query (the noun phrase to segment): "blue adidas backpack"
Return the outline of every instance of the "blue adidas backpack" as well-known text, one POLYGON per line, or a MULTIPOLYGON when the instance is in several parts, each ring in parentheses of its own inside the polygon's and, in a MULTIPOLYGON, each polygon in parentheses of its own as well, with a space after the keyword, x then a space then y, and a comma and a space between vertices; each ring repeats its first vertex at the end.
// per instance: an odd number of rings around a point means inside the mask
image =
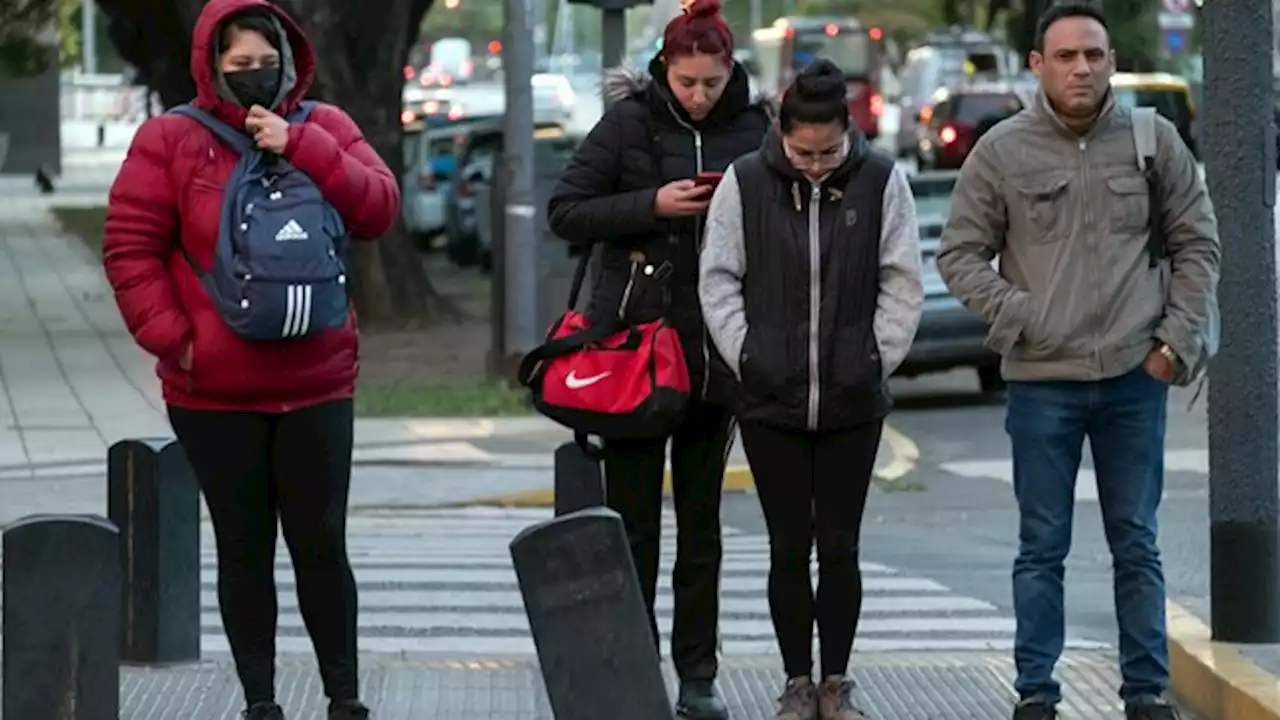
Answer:
MULTIPOLYGON (((347 231, 340 215, 323 197, 314 180, 282 159, 257 149, 248 134, 191 105, 179 105, 168 112, 198 120, 241 156, 226 184, 213 262, 207 271, 199 267, 184 246, 181 251, 205 287, 224 321, 238 334, 249 340, 263 341, 298 338, 346 325, 349 309, 344 258, 347 231)), ((285 118, 291 123, 302 123, 316 104, 307 101, 285 118)))

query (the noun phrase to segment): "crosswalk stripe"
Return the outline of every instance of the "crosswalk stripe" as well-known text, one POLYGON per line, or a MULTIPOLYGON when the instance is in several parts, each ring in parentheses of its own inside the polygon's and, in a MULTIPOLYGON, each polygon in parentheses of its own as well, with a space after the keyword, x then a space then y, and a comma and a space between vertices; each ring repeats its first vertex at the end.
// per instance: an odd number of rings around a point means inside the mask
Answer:
MULTIPOLYGON (((964 478, 997 480, 1011 486, 1014 480, 1011 456, 950 461, 939 464, 939 469, 964 478)), ((1185 472, 1203 474, 1208 474, 1208 451, 1201 449, 1167 451, 1164 456, 1166 472, 1185 472)), ((1077 474, 1074 490, 1075 500, 1083 502, 1098 502, 1097 474, 1091 465, 1091 455, 1086 453, 1077 474)))
MULTIPOLYGON (((448 610, 452 612, 477 610, 510 612, 524 616, 522 597, 518 590, 390 590, 362 588, 359 593, 360 612, 448 610)), ((878 614, 902 614, 995 612, 996 606, 981 599, 943 595, 869 595, 863 599, 862 616, 878 614)), ((719 603, 722 616, 745 615, 768 617, 768 608, 759 597, 722 596, 719 603)), ((296 594, 290 591, 279 592, 278 605, 282 611, 297 612, 298 604, 296 594)), ((655 609, 659 616, 673 612, 673 597, 670 593, 656 596, 655 609)), ((216 591, 210 588, 201 591, 202 608, 213 609, 217 607, 216 591)))
MULTIPOLYGON (((526 656, 535 652, 508 547, 511 538, 530 524, 551 519, 551 511, 541 509, 459 508, 455 509, 354 515, 348 523, 349 549, 360 592, 360 650, 434 656, 526 656)), ((883 564, 863 561, 864 603, 856 647, 864 651, 895 650, 995 650, 1012 648, 1014 624, 1010 614, 985 601, 961 595, 935 580, 906 574, 883 564)), ((722 652, 727 655, 777 654, 767 600, 769 547, 766 535, 725 528, 721 584, 720 628, 722 652)), ((312 652, 298 608, 292 567, 281 539, 275 567, 280 609, 278 650, 283 654, 312 652)), ((216 561, 212 534, 206 525, 201 557, 203 648, 209 654, 227 651, 216 599, 216 561)), ((671 577, 677 531, 669 511, 663 518, 661 571, 656 606, 661 635, 669 637, 672 610, 671 577)), ((1071 648, 1098 648, 1106 645, 1071 639, 1071 648)))

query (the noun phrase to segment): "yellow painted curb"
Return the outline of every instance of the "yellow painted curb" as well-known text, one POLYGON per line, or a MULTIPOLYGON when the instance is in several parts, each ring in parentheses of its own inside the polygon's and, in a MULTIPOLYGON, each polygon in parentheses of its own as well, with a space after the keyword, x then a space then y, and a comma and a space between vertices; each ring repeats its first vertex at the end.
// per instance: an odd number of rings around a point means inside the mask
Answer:
POLYGON ((1172 691, 1187 708, 1204 720, 1280 720, 1280 682, 1229 644, 1214 642, 1209 628, 1197 616, 1170 601, 1167 605, 1167 614, 1172 691))
MULTIPOLYGON (((886 424, 883 430, 883 438, 890 451, 889 462, 875 471, 875 477, 886 482, 895 482, 911 472, 919 458, 919 451, 912 439, 886 424)), ((486 497, 459 504, 468 506, 531 507, 554 507, 554 487, 546 487, 486 497)), ((725 469, 723 492, 732 493, 755 492, 754 480, 748 465, 731 465, 725 469)), ((669 496, 671 492, 671 471, 665 473, 663 493, 669 496)))

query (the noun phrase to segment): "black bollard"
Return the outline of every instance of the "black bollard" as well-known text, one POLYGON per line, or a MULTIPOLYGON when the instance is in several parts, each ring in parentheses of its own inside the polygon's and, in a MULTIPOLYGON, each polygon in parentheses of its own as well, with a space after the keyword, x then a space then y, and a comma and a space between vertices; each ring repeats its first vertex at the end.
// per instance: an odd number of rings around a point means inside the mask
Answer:
POLYGON ((571 441, 561 445, 556 449, 554 459, 554 500, 556 516, 566 515, 583 509, 605 505, 605 490, 603 473, 600 458, 591 456, 600 452, 593 447, 591 454, 577 442, 571 441))
POLYGON ((509 546, 555 720, 659 720, 673 716, 648 618, 620 516, 606 508, 590 508, 531 526, 518 534, 509 546))
POLYGON ((200 492, 180 444, 164 438, 117 441, 108 452, 108 515, 120 530, 123 606, 122 660, 127 663, 154 664, 198 661, 200 657, 201 618, 200 583, 200 492))
POLYGON ((118 530, 104 517, 80 515, 40 515, 25 517, 9 527, 2 536, 3 618, 2 622, 3 718, 62 720, 116 720, 119 716, 121 593, 118 530))

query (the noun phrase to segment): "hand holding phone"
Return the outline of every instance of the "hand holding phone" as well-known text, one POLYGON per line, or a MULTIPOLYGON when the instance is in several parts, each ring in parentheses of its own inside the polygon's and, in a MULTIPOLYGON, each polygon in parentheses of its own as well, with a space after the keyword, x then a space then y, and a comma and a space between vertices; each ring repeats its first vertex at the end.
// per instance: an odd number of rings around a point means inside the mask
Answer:
POLYGON ((711 199, 713 186, 699 183, 694 180, 682 179, 667 184, 659 189, 656 195, 654 208, 658 217, 681 217, 697 215, 705 212, 711 199))
POLYGON ((701 172, 694 179, 695 185, 715 188, 723 177, 723 173, 717 172, 701 172))

